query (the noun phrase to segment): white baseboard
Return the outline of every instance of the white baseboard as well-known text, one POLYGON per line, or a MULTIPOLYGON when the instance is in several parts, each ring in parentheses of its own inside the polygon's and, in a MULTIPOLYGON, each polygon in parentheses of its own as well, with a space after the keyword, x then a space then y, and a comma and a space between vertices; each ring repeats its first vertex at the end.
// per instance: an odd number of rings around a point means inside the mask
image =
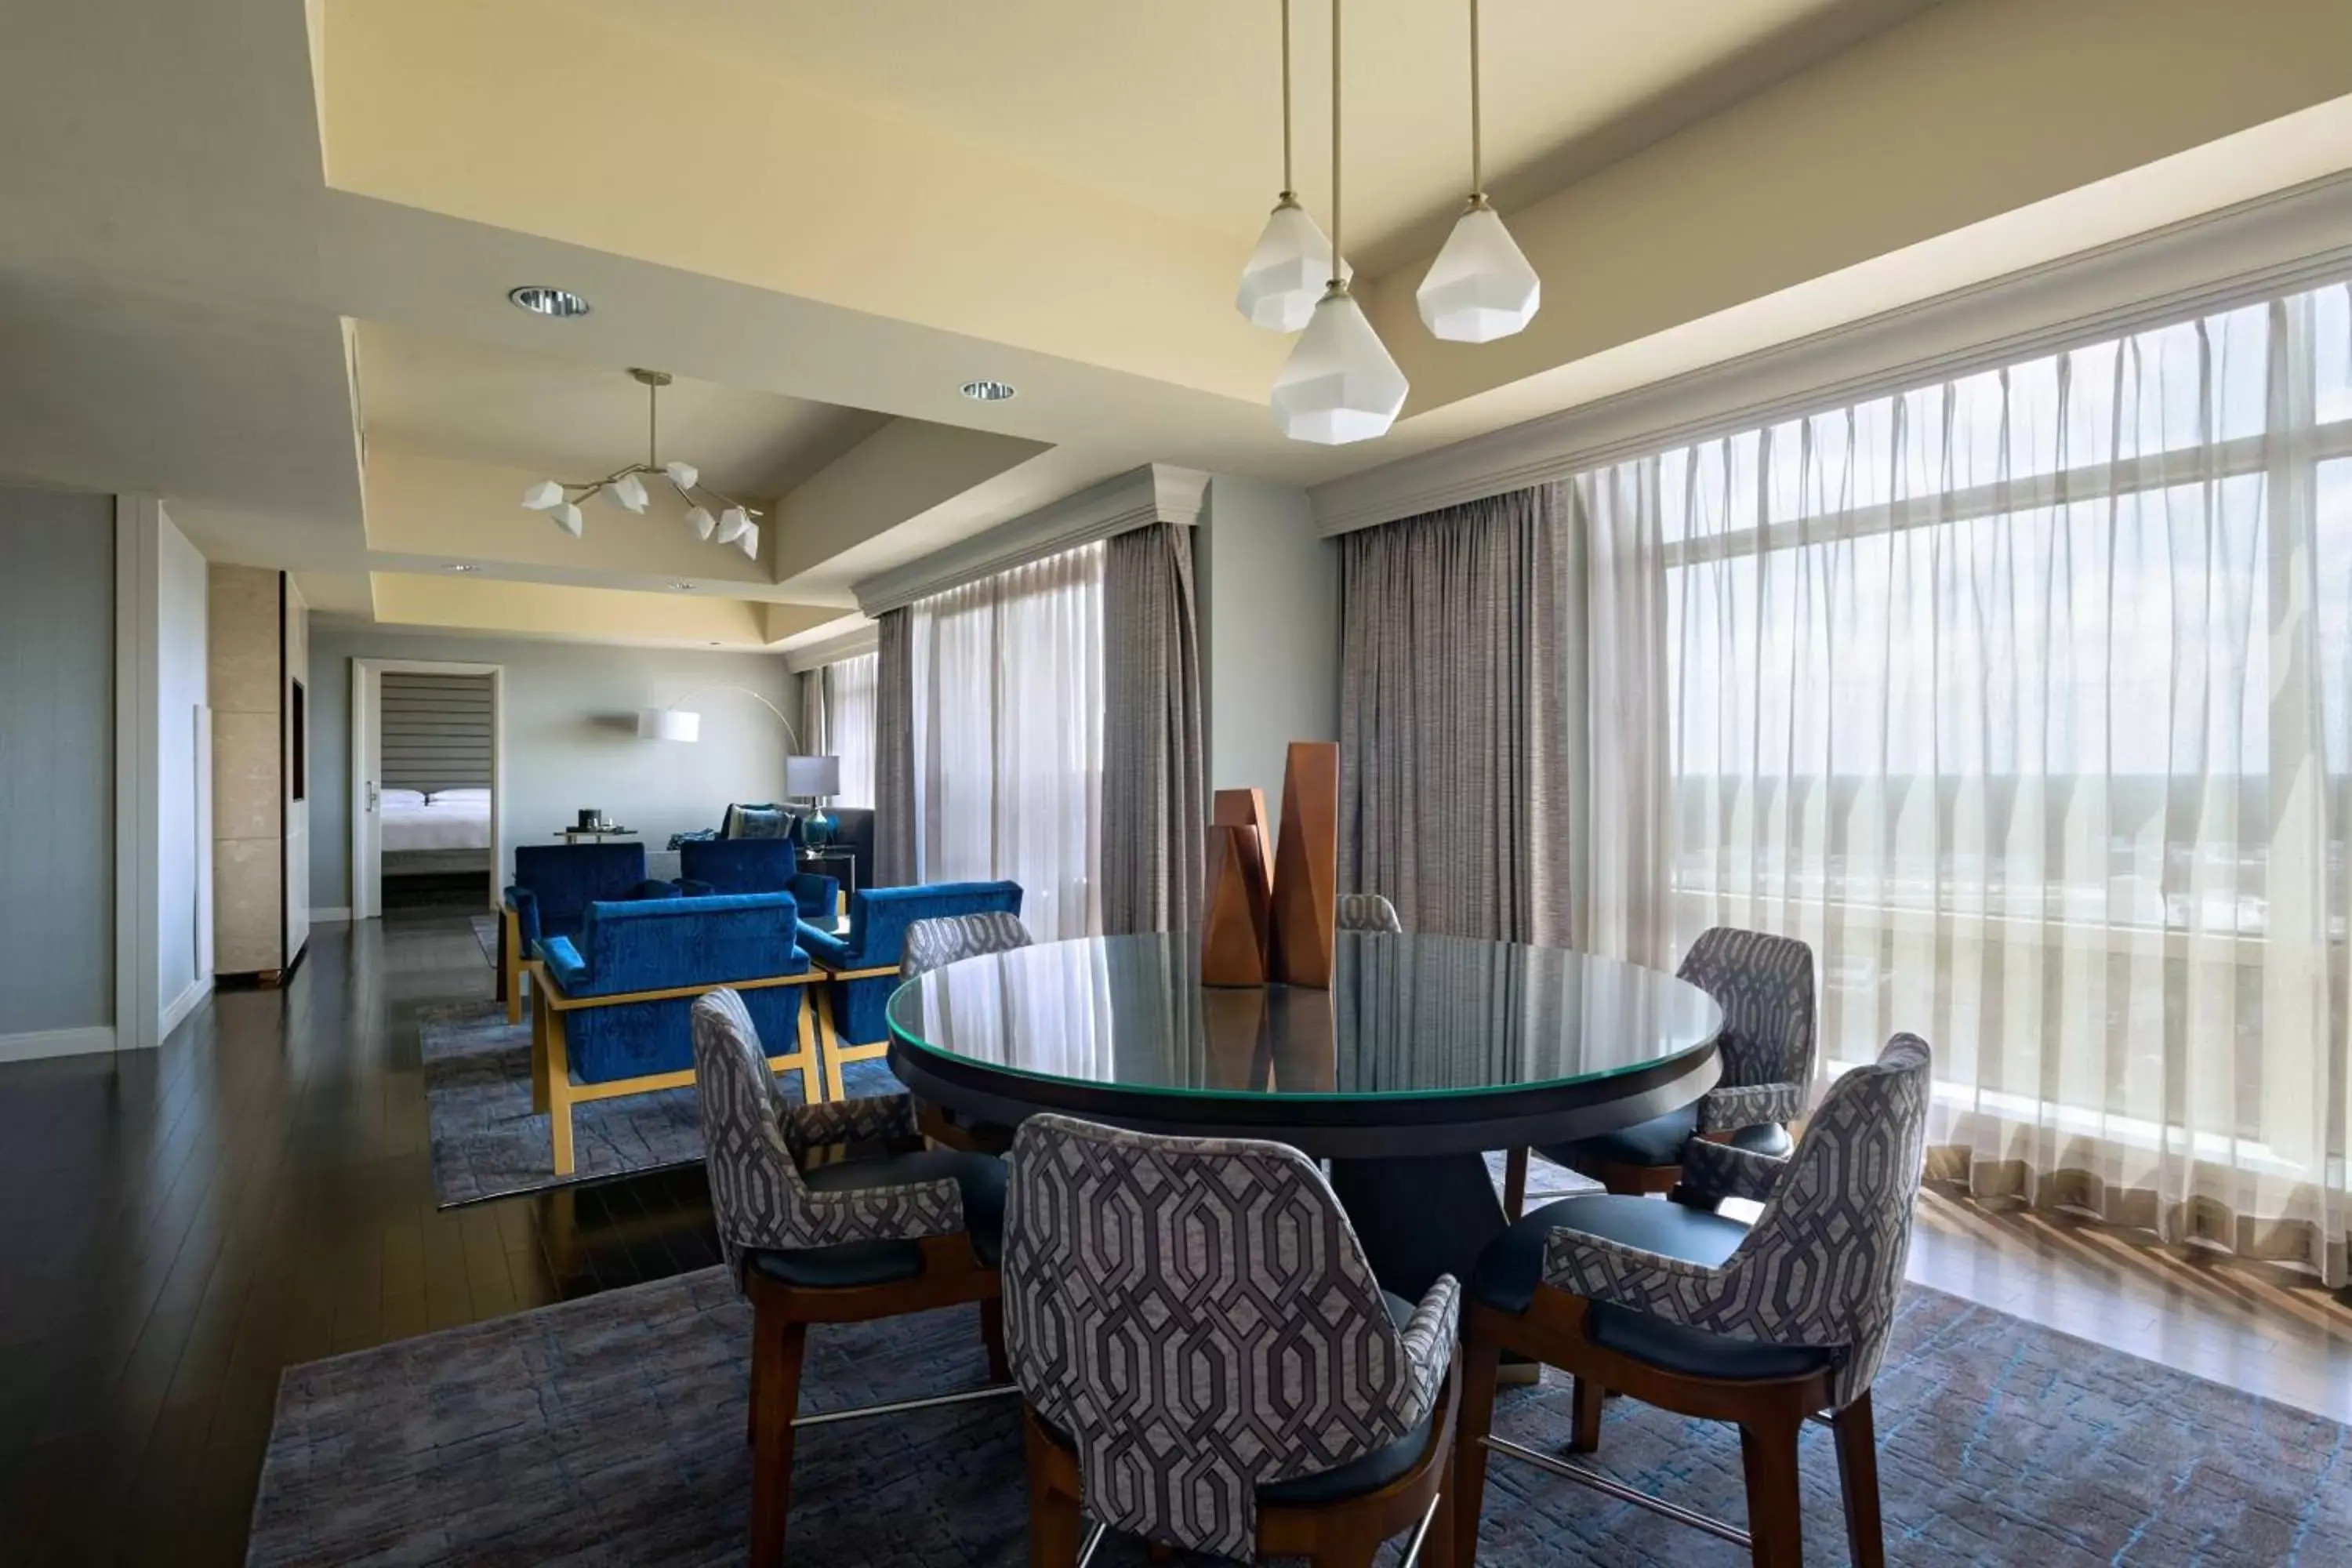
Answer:
POLYGON ((74 1055, 111 1052, 115 1047, 115 1030, 109 1025, 4 1035, 0 1035, 0 1062, 13 1062, 74 1055))
POLYGON ((163 1011, 159 1022, 157 1036, 158 1042, 166 1037, 197 1006, 212 994, 214 983, 210 975, 199 975, 163 1011))
POLYGON ((332 923, 349 923, 352 919, 352 910, 348 906, 329 908, 315 908, 310 911, 311 924, 332 923))

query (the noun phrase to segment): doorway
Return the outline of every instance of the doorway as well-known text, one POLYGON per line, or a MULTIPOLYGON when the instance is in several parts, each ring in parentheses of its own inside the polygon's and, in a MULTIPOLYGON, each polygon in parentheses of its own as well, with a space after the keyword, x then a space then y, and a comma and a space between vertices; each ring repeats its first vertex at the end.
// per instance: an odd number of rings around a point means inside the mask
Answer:
POLYGON ((354 920, 380 917, 389 910, 442 909, 475 910, 497 908, 505 880, 503 670, 501 666, 444 661, 354 658, 352 664, 352 914, 354 920))

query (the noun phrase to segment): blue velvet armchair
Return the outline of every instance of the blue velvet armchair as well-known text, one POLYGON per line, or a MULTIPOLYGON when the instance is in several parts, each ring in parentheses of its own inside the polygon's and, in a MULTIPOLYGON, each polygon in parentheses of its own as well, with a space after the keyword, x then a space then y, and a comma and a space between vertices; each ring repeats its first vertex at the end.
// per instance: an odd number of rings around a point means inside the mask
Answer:
POLYGON ((568 1175, 572 1166, 570 1108, 572 1103, 681 1086, 691 1081, 694 1060, 690 1006, 698 994, 724 986, 739 991, 762 1040, 794 1044, 770 1061, 778 1071, 801 1070, 810 1100, 823 1098, 814 1078, 814 1028, 801 994, 814 974, 795 940, 794 904, 789 893, 591 902, 574 936, 551 936, 542 942, 536 978, 542 992, 533 1010, 533 1082, 536 1106, 552 1115, 555 1172, 568 1175))
POLYGON ((1019 884, 1010 881, 934 884, 861 889, 851 895, 848 933, 838 936, 803 921, 799 942, 828 974, 821 985, 822 1016, 817 1027, 824 1047, 829 1092, 837 1098, 843 1094, 842 1068, 845 1063, 880 1057, 887 1047, 887 1003, 898 984, 907 926, 918 920, 996 912, 1018 914, 1024 895, 1019 884))
POLYGON ((686 891, 695 895, 788 892, 793 895, 798 917, 823 923, 835 918, 838 883, 835 879, 799 870, 798 846, 789 840, 744 838, 683 842, 680 847, 680 877, 686 891))
POLYGON ((574 845, 520 847, 514 853, 514 883, 506 889, 501 922, 499 979, 509 1023, 520 1021, 520 966, 537 955, 539 944, 549 936, 575 934, 590 902, 675 894, 673 886, 646 879, 644 846, 636 841, 574 845))

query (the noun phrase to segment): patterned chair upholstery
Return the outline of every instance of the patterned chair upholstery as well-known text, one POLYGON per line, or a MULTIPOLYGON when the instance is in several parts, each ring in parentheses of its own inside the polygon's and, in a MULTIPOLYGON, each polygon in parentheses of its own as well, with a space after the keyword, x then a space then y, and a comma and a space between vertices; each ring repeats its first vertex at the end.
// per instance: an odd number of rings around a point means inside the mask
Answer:
POLYGON ((1342 894, 1337 900, 1336 929, 1339 931, 1370 933, 1402 934, 1404 929, 1393 905, 1383 894, 1342 894))
POLYGON ((909 979, 961 959, 1016 950, 1033 944, 1029 931, 1016 914, 998 911, 912 921, 907 929, 901 956, 901 977, 909 979))
POLYGON ((1785 1124, 1802 1115, 1814 1068, 1816 1048, 1814 968, 1811 949, 1801 940, 1718 926, 1706 931, 1694 942, 1677 972, 1682 978, 1707 992, 1724 1010, 1725 1021, 1718 1041, 1723 1078, 1696 1104, 1613 1133, 1543 1149, 1548 1158, 1602 1179, 1610 1169, 1657 1172, 1664 1185, 1675 1182, 1685 1146, 1696 1134, 1725 1134, 1738 1148, 1767 1154, 1785 1154, 1791 1145, 1785 1124))
POLYGON ((1075 1451, 1086 1510, 1105 1525, 1162 1544, 1246 1559, 1254 1553, 1257 1508, 1283 1501, 1280 1485, 1406 1450, 1407 1466, 1421 1454, 1449 1373, 1460 1300, 1455 1280, 1442 1276, 1417 1306, 1383 1295, 1344 1214, 1313 1162, 1275 1142, 1149 1136, 1045 1114, 1024 1122, 1014 1143, 1003 1268, 1006 1345, 1014 1377, 1037 1416, 1075 1451), (1190 1343, 1199 1354, 1163 1353, 1190 1343))

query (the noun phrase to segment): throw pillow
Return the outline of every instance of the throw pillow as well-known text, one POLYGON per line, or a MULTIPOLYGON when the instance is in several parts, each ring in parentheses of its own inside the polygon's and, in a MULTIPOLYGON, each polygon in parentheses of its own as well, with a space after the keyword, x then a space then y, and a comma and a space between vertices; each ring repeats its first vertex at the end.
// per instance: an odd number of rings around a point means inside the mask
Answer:
POLYGON ((730 807, 726 837, 738 839, 770 839, 789 838, 798 817, 782 805, 736 805, 730 807))

